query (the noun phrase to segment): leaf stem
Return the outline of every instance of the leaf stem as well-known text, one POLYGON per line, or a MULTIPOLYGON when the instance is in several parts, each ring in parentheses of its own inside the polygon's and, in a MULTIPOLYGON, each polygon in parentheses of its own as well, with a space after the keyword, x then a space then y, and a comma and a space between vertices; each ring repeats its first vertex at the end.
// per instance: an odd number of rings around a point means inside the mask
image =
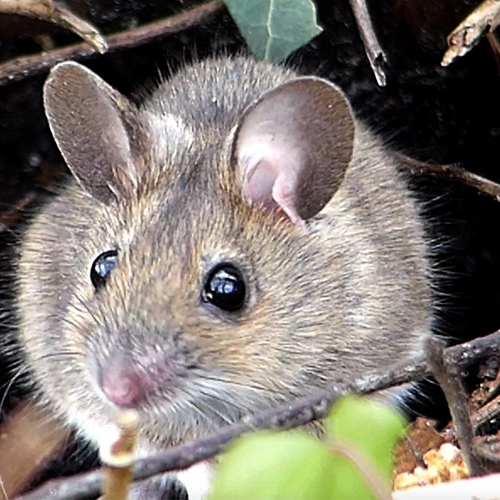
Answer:
POLYGON ((359 471, 363 476, 368 485, 379 500, 392 500, 390 489, 385 485, 380 476, 366 457, 351 446, 338 440, 331 440, 328 444, 331 451, 349 460, 359 471))

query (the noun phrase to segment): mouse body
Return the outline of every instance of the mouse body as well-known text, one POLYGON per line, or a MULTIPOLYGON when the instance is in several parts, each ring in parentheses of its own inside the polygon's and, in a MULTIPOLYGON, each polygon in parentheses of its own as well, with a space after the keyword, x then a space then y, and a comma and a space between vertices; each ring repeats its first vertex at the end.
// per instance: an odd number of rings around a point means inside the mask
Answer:
POLYGON ((48 406, 56 416, 97 444, 109 441, 118 410, 136 408, 141 419, 140 456, 205 436, 250 414, 266 410, 342 379, 352 378, 422 351, 424 339, 431 334, 433 307, 429 251, 420 210, 399 170, 398 160, 354 116, 342 92, 327 80, 297 75, 289 69, 243 57, 203 60, 178 71, 136 106, 84 66, 68 61, 53 68, 44 88, 45 111, 54 137, 73 177, 30 223, 21 243, 17 268, 17 302, 20 341, 41 403, 48 406))

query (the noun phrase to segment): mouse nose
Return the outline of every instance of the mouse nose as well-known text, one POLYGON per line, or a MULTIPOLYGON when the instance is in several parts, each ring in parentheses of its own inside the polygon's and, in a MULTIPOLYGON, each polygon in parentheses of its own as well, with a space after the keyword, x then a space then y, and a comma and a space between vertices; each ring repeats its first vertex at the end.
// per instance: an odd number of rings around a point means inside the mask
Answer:
POLYGON ((144 378, 139 372, 138 367, 131 362, 123 359, 109 361, 101 370, 100 383, 101 389, 109 400, 118 407, 127 408, 135 408, 144 400, 147 394, 147 389, 144 378))

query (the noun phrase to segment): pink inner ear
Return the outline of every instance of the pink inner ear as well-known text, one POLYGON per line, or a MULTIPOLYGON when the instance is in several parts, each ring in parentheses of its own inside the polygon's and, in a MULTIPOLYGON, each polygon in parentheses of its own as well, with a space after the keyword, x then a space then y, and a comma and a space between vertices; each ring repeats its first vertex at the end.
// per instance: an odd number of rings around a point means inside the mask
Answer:
POLYGON ((283 171, 277 178, 274 184, 272 192, 273 197, 276 202, 287 215, 294 224, 299 227, 304 227, 304 222, 298 214, 296 208, 295 192, 296 190, 296 183, 294 179, 287 178, 286 174, 283 171))
POLYGON ((296 225, 303 226, 303 222, 297 212, 295 199, 298 175, 302 164, 303 154, 295 147, 284 144, 280 137, 274 134, 259 135, 252 141, 245 144, 245 148, 240 151, 239 165, 244 174, 244 190, 251 202, 271 209, 279 207, 290 219, 296 225))
POLYGON ((250 167, 249 176, 246 183, 246 193, 252 203, 262 205, 268 208, 272 208, 276 206, 275 200, 273 198, 273 190, 279 173, 273 168, 273 164, 269 162, 266 159, 262 158, 252 167, 250 167))

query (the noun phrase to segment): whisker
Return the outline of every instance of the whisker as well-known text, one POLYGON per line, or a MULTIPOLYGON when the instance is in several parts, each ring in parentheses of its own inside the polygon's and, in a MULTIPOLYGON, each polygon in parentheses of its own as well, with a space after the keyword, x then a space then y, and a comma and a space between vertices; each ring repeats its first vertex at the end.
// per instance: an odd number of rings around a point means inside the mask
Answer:
POLYGON ((0 415, 2 411, 8 394, 12 387, 15 381, 23 374, 27 371, 29 367, 27 366, 22 366, 18 371, 11 379, 8 384, 0 401, 0 415))
POLYGON ((69 358, 83 358, 86 356, 82 353, 77 351, 65 350, 59 350, 59 351, 48 353, 34 357, 32 357, 33 362, 36 363, 47 359, 60 358, 64 359, 69 358))
POLYGON ((215 377, 203 374, 202 379, 205 380, 217 383, 221 383, 227 386, 232 387, 230 386, 241 388, 245 390, 251 390, 255 392, 261 393, 272 394, 277 394, 281 395, 283 393, 281 391, 270 388, 272 387, 267 387, 258 384, 254 382, 246 384, 247 383, 238 382, 230 379, 226 379, 222 377, 215 377))
MULTIPOLYGON (((207 409, 208 411, 213 413, 214 414, 221 419, 224 423, 229 424, 233 423, 233 421, 228 416, 224 414, 215 407, 209 403, 210 399, 217 401, 222 401, 225 405, 226 401, 222 400, 219 400, 210 396, 202 391, 200 391, 200 393, 208 398, 208 401, 204 401, 207 409)), ((242 410, 235 405, 232 405, 233 407, 237 409, 240 414, 242 410)), ((197 405, 193 401, 193 406, 197 405)))
POLYGON ((89 314, 89 315, 93 320, 96 324, 100 324, 104 322, 105 322, 104 318, 98 316, 96 310, 88 306, 85 299, 79 294, 76 294, 75 297, 79 304, 85 312, 89 314))
POLYGON ((183 405, 188 407, 196 412, 204 418, 206 419, 207 415, 193 402, 189 396, 189 394, 186 395, 188 396, 183 398, 183 405))
POLYGON ((6 490, 4 481, 0 472, 0 487, 3 497, 7 500, 9 500, 9 497, 6 490))
MULTIPOLYGON (((229 398, 225 399, 221 398, 218 393, 213 391, 207 392, 207 390, 202 387, 198 389, 199 393, 210 401, 211 400, 221 403, 225 406, 230 406, 239 412, 241 412, 243 408, 232 401, 229 400, 229 398)), ((215 413, 216 410, 211 407, 215 413)))

